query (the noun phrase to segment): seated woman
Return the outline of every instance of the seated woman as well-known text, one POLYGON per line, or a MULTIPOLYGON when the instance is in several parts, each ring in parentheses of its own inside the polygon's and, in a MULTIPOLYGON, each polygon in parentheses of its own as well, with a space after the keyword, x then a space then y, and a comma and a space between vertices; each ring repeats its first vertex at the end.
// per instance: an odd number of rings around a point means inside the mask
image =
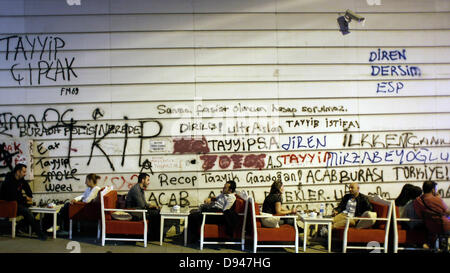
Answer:
MULTIPOLYGON (((282 181, 275 181, 271 186, 270 193, 265 199, 263 203, 262 212, 268 213, 279 216, 287 215, 292 214, 296 214, 297 211, 295 207, 290 210, 286 210, 282 208, 282 195, 284 192, 284 187, 282 181)), ((294 219, 280 219, 279 225, 287 224, 294 225, 295 223, 294 219)))
MULTIPOLYGON (((398 208, 400 213, 399 218, 408 218, 417 219, 418 217, 415 212, 413 204, 415 199, 422 194, 422 188, 418 187, 411 184, 405 184, 402 189, 400 194, 395 200, 395 204, 398 208)), ((424 225, 419 222, 402 222, 402 226, 409 229, 418 228, 424 225)))
MULTIPOLYGON (((63 221, 65 230, 68 230, 68 226, 67 224, 69 220, 68 218, 69 214, 69 206, 75 202, 80 202, 89 203, 95 199, 100 191, 100 187, 97 186, 98 181, 101 177, 95 174, 91 173, 86 176, 85 183, 87 187, 83 194, 74 198, 70 202, 66 202, 59 212, 57 218, 59 222, 63 221)), ((44 227, 49 227, 46 232, 53 232, 52 223, 52 217, 46 217, 47 215, 44 218, 44 227)), ((57 230, 60 228, 57 226, 57 230)))
POLYGON ((86 178, 85 183, 87 187, 83 195, 78 196, 71 200, 70 203, 79 202, 89 203, 90 202, 96 198, 100 189, 101 188, 97 186, 98 181, 101 177, 97 175, 92 173, 86 176, 86 178))

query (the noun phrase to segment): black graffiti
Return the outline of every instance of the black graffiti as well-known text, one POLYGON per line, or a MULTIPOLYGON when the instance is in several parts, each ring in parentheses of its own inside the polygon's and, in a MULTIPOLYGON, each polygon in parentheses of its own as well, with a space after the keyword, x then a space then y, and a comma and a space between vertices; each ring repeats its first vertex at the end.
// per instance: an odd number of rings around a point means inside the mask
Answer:
POLYGON ((149 170, 153 176, 153 173, 154 175, 152 168, 152 163, 147 159, 143 162, 142 167, 140 171, 141 173, 145 170, 149 170))
MULTIPOLYGON (((12 161, 13 161, 13 157, 19 153, 19 151, 16 151, 12 153, 6 148, 6 143, 1 143, 0 146, 0 169, 4 169, 7 168, 11 171, 13 170, 12 161)), ((5 173, 0 173, 0 177, 2 177, 6 175, 5 173)))
POLYGON ((89 167, 92 158, 94 149, 96 148, 100 150, 103 154, 107 160, 111 169, 114 171, 115 171, 114 165, 111 161, 108 155, 103 149, 100 145, 100 143, 106 136, 110 134, 111 130, 108 130, 104 135, 99 138, 97 138, 97 128, 96 128, 94 136, 94 139, 92 143, 91 148, 90 155, 87 164, 89 167))
POLYGON ((221 175, 217 174, 213 174, 209 172, 202 172, 201 175, 203 176, 205 183, 224 183, 230 180, 232 180, 239 184, 240 180, 238 176, 232 172, 226 173, 221 175))
POLYGON ((92 118, 93 116, 93 120, 97 120, 99 117, 103 117, 104 116, 104 112, 99 108, 97 108, 93 111, 92 118))
POLYGON ((197 176, 180 176, 178 177, 174 176, 170 176, 164 173, 162 173, 158 175, 159 183, 161 187, 165 186, 174 185, 190 185, 194 187, 197 180, 197 176))
POLYGON ((450 144, 450 141, 442 138, 437 138, 433 136, 431 138, 425 137, 420 138, 417 136, 415 136, 413 132, 404 132, 400 134, 394 133, 382 135, 378 134, 361 134, 358 139, 354 134, 344 134, 343 139, 343 147, 368 147, 372 148, 379 147, 383 148, 396 147, 406 148, 409 147, 416 147, 424 144, 425 146, 431 145, 433 146, 446 145, 450 144))
POLYGON ((438 194, 443 198, 450 198, 450 186, 448 186, 446 192, 444 192, 444 189, 438 189, 438 194))
POLYGON ((24 60, 33 60, 35 52, 40 52, 39 60, 43 60, 44 54, 47 54, 48 60, 57 60, 58 51, 65 46, 65 41, 58 37, 48 36, 42 37, 46 39, 41 41, 41 37, 41 36, 34 37, 30 42, 30 37, 26 35, 24 36, 27 43, 26 45, 22 36, 13 35, 0 39, 0 42, 5 42, 6 46, 5 56, 5 60, 9 60, 9 55, 14 53, 14 61, 16 61, 19 54, 23 55, 24 60), (15 47, 11 48, 11 42, 15 43, 15 47), (38 42, 39 44, 35 43, 38 42))
MULTIPOLYGON (((325 191, 322 189, 315 190, 311 189, 300 189, 296 190, 285 190, 284 194, 283 195, 283 202, 289 203, 293 203, 305 201, 326 201, 330 199, 330 197, 325 196, 325 191)), ((266 191, 265 190, 264 195, 265 197, 270 193, 266 191)))
POLYGON ((353 171, 343 170, 329 169, 325 169, 309 170, 308 172, 304 172, 301 170, 299 170, 299 174, 301 177, 303 173, 306 177, 306 183, 326 182, 330 183, 337 182, 341 183, 348 182, 383 182, 384 180, 383 175, 384 171, 377 168, 369 168, 361 169, 353 171))
POLYGON ((421 180, 440 179, 444 179, 449 180, 449 170, 448 166, 428 166, 424 165, 423 167, 419 166, 413 166, 399 166, 391 168, 395 171, 396 176, 396 180, 402 180, 406 179, 421 180))
MULTIPOLYGON (((128 123, 125 123, 125 133, 124 144, 123 148, 122 157, 121 166, 124 166, 125 160, 125 155, 128 142, 128 123)), ((125 118, 123 119, 128 120, 128 117, 126 116, 123 117, 125 118)))
POLYGON ((158 197, 156 197, 155 193, 151 192, 148 200, 151 204, 152 202, 158 206, 164 206, 162 205, 171 206, 178 205, 182 207, 188 207, 190 204, 189 199, 188 201, 189 193, 186 191, 181 191, 177 193, 179 194, 173 193, 171 194, 168 202, 163 202, 164 197, 165 198, 166 194, 165 192, 159 193, 158 197))
POLYGON ((73 118, 68 117, 69 114, 73 112, 73 109, 68 109, 61 113, 57 109, 51 108, 46 108, 39 120, 33 114, 29 114, 28 116, 20 114, 16 115, 10 112, 6 112, 0 113, 0 134, 11 136, 12 135, 6 134, 6 132, 15 128, 19 129, 21 137, 28 136, 34 136, 35 134, 39 134, 39 132, 49 132, 60 131, 59 128, 64 128, 74 124, 73 118))
POLYGON ((139 121, 140 124, 141 134, 139 137, 140 138, 139 159, 139 167, 143 166, 141 161, 143 152, 142 152, 144 140, 154 138, 160 135, 161 132, 163 128, 162 124, 157 120, 149 120, 147 121, 139 121), (144 135, 145 128, 143 127, 147 124, 152 125, 150 124, 155 124, 159 127, 158 128, 157 132, 152 135, 144 135))
POLYGON ((46 184, 45 185, 45 190, 48 192, 71 192, 73 191, 72 186, 70 183, 69 185, 63 184, 54 184, 48 183, 46 184))
MULTIPOLYGON (((31 63, 28 63, 28 67, 25 72, 28 77, 28 83, 31 85, 36 84, 36 83, 33 79, 33 76, 37 78, 37 83, 39 86, 41 83, 41 81, 46 79, 51 80, 55 82, 61 78, 65 81, 71 81, 71 75, 77 79, 78 76, 73 69, 73 65, 75 58, 70 59, 64 58, 64 63, 58 58, 56 62, 38 61, 38 69, 34 69, 31 67, 31 63)), ((22 69, 15 68, 20 64, 19 63, 13 64, 10 69, 10 73, 12 78, 21 85, 25 77, 21 73, 22 69)))
POLYGON ((58 58, 58 53, 66 44, 64 40, 58 37, 48 36, 42 37, 46 39, 41 40, 40 36, 34 37, 31 41, 28 36, 24 36, 25 40, 22 36, 13 35, 0 39, 0 43, 4 41, 6 46, 5 55, 5 60, 10 61, 9 55, 13 53, 14 57, 12 61, 17 62, 11 65, 10 72, 11 76, 20 86, 26 75, 28 78, 28 83, 33 86, 36 82, 33 78, 37 78, 37 84, 41 84, 41 79, 46 79, 54 81, 58 81, 58 76, 64 80, 71 81, 71 76, 78 77, 73 68, 73 64, 76 58, 58 58), (25 65, 28 68, 17 68, 21 63, 16 60, 20 57, 27 61, 25 65), (37 61, 37 69, 32 67, 32 61, 37 61), (39 57, 35 59, 34 54, 36 51, 40 52, 39 57), (48 58, 44 60, 45 53, 47 53, 48 58), (11 48, 11 44, 13 44, 13 48, 11 48))
POLYGON ((288 182, 296 182, 301 180, 302 174, 301 170, 298 170, 297 173, 288 173, 276 172, 275 174, 269 173, 265 175, 262 174, 257 172, 256 173, 252 172, 248 172, 246 176, 246 182, 253 184, 264 183, 272 183, 277 181, 288 182))
POLYGON ((384 192, 380 186, 377 186, 375 192, 368 192, 367 194, 370 196, 378 196, 383 199, 387 200, 391 199, 390 194, 389 192, 384 192))

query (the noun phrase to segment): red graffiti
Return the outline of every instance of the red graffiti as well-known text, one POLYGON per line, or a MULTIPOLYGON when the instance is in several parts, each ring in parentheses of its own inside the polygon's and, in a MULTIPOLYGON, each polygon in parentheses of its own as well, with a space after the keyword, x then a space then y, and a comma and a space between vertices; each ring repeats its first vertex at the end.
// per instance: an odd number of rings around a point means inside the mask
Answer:
POLYGON ((316 153, 304 153, 292 154, 280 155, 280 157, 284 160, 283 163, 284 164, 300 163, 304 163, 305 161, 309 163, 313 163, 314 160, 317 160, 318 163, 325 163, 329 158, 330 160, 331 156, 328 152, 323 153, 323 158, 320 156, 321 152, 316 153))
POLYGON ((204 161, 202 167, 205 171, 213 168, 215 164, 216 158, 217 160, 217 155, 203 155, 199 157, 201 158, 200 159, 204 161))
POLYGON ((15 152, 13 153, 23 154, 23 152, 20 148, 21 144, 19 143, 14 142, 13 144, 6 145, 4 142, 3 150, 8 152, 11 153, 15 152))
POLYGON ((105 176, 103 185, 106 186, 112 185, 115 190, 129 190, 136 182, 137 184, 137 179, 138 175, 134 174, 129 177, 119 176, 112 176, 114 177, 105 176))
POLYGON ((203 153, 209 153, 209 149, 208 144, 206 139, 203 135, 201 139, 194 139, 196 138, 186 139, 183 138, 179 139, 173 139, 174 145, 174 149, 173 153, 177 153, 177 152, 181 154, 186 153, 194 153, 198 154, 203 153))
MULTIPOLYGON (((219 167, 222 169, 226 169, 230 167, 233 162, 233 169, 239 169, 243 166, 247 168, 255 168, 260 169, 264 168, 265 164, 264 160, 267 154, 263 154, 255 155, 256 154, 245 155, 247 156, 235 154, 231 156, 223 155, 219 157, 219 167)), ((204 171, 206 171, 213 168, 217 159, 218 155, 204 155, 199 158, 204 161, 202 167, 204 171)))

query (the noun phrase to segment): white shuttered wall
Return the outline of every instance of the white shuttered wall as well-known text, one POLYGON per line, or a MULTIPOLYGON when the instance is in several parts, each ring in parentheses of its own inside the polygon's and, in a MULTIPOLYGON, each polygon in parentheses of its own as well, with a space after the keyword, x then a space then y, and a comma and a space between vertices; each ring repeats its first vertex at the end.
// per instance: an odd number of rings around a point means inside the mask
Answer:
MULTIPOLYGON (((85 176, 93 171, 101 176, 100 186, 112 185, 124 194, 136 181, 140 170, 151 173, 151 184, 146 193, 149 200, 159 205, 197 205, 210 195, 218 195, 225 181, 235 179, 239 190, 248 191, 261 204, 274 180, 281 179, 285 185, 284 204, 302 209, 315 209, 324 202, 329 213, 346 191, 349 182, 360 182, 362 193, 396 199, 406 182, 421 187, 424 180, 435 180, 446 203, 450 205, 450 2, 445 0, 347 0, 343 1, 271 0, 148 0, 65 1, 61 0, 0 0, 0 139, 33 139, 33 189, 37 202, 65 201, 83 192, 85 176), (366 18, 364 23, 350 22, 350 34, 341 34, 336 20, 349 8, 366 18)), ((2 146, 2 161, 21 148, 2 146)))

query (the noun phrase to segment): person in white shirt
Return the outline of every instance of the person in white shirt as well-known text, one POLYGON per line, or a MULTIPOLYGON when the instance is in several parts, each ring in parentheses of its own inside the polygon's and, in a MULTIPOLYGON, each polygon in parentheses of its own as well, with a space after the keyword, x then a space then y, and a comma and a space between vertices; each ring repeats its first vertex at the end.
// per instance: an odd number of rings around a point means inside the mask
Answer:
MULTIPOLYGON (((69 202, 65 203, 64 205, 60 210, 57 217, 58 221, 64 223, 64 230, 68 229, 69 206, 77 202, 89 203, 95 199, 100 191, 100 187, 97 186, 98 182, 101 177, 93 173, 86 175, 85 184, 87 187, 83 194, 74 198, 69 202)), ((44 226, 49 227, 46 232, 53 232, 53 228, 51 222, 51 217, 44 217, 44 226)), ((59 230, 59 224, 55 229, 59 230)))
MULTIPOLYGON (((204 204, 200 205, 199 210, 193 210, 188 217, 188 230, 189 234, 188 237, 191 243, 198 241, 200 232, 200 229, 203 218, 202 212, 224 212, 232 208, 236 200, 235 192, 236 190, 236 182, 231 180, 226 182, 221 192, 217 197, 210 198, 204 199, 204 204)), ((206 219, 208 224, 215 224, 224 222, 223 215, 219 216, 211 216, 206 219)))
POLYGON ((83 194, 83 195, 78 196, 76 197, 72 200, 69 202, 72 204, 75 202, 81 202, 88 203, 95 199, 97 196, 100 189, 101 188, 97 186, 97 182, 101 178, 95 174, 90 174, 86 176, 85 185, 86 183, 87 188, 83 194))
POLYGON ((221 193, 217 197, 213 198, 207 198, 204 202, 205 211, 206 210, 213 211, 217 210, 218 211, 224 211, 230 209, 233 205, 236 199, 236 197, 234 193, 235 192, 236 184, 234 181, 228 181, 224 186, 221 193))

